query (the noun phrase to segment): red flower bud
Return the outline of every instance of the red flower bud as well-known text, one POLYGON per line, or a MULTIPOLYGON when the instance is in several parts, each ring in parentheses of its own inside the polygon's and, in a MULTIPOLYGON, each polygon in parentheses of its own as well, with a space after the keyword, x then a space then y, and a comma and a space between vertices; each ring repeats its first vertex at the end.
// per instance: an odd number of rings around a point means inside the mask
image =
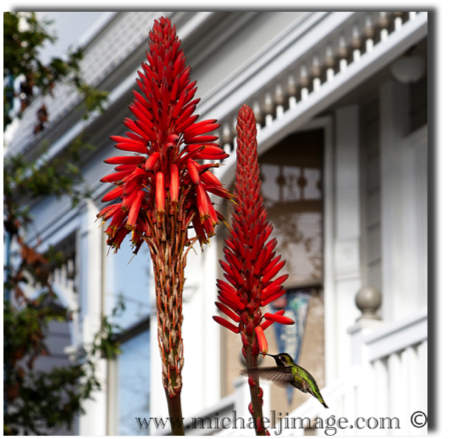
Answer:
POLYGON ((197 185, 200 183, 200 179, 197 168, 195 165, 195 163, 193 160, 189 159, 187 162, 187 167, 189 174, 190 177, 193 183, 193 184, 197 185))
POLYGON ((103 202, 107 202, 113 200, 117 198, 123 194, 123 189, 122 187, 118 187, 109 192, 103 197, 101 201, 103 202))
POLYGON ((264 300, 272 295, 276 293, 282 289, 282 286, 280 285, 276 285, 270 284, 269 286, 265 288, 261 291, 260 296, 261 300, 264 300))
POLYGON ((240 321, 240 317, 225 306, 221 303, 219 302, 215 302, 215 304, 219 310, 236 322, 239 323, 240 321))
POLYGON ((287 261, 282 261, 279 263, 270 270, 262 279, 262 283, 264 283, 264 284, 270 281, 273 277, 277 275, 279 271, 283 268, 286 262, 287 261))
POLYGON ((110 136, 111 140, 112 140, 117 143, 127 143, 133 145, 144 147, 146 148, 147 144, 147 143, 143 141, 139 141, 133 140, 129 138, 118 136, 110 136))
POLYGON ((224 327, 228 329, 237 334, 240 332, 239 328, 234 325, 228 321, 223 318, 219 316, 213 316, 213 319, 218 323, 224 327))
MULTIPOLYGON (((265 321, 259 326, 261 326, 263 330, 265 330, 269 327, 275 322, 271 321, 265 321)), ((285 310, 281 310, 279 311, 278 311, 274 314, 277 315, 282 316, 285 312, 285 310)))
POLYGON ((136 143, 129 143, 132 141, 128 141, 130 142, 116 144, 115 147, 120 150, 133 152, 145 154, 148 152, 146 146, 143 146, 136 143))
POLYGON ((287 290, 286 289, 282 289, 277 292, 267 297, 261 301, 261 305, 264 306, 265 306, 277 299, 286 293, 287 290))
POLYGON ((106 182, 110 183, 119 181, 130 174, 130 171, 120 171, 122 172, 117 172, 106 176, 99 180, 102 182, 106 182))
POLYGON ((295 323, 293 320, 287 317, 278 315, 278 314, 265 313, 264 316, 266 320, 279 323, 286 325, 291 325, 295 323))
POLYGON ((129 156, 118 156, 109 158, 105 160, 104 159, 104 163, 113 165, 120 164, 138 164, 142 162, 144 157, 140 156, 135 156, 131 155, 129 156))

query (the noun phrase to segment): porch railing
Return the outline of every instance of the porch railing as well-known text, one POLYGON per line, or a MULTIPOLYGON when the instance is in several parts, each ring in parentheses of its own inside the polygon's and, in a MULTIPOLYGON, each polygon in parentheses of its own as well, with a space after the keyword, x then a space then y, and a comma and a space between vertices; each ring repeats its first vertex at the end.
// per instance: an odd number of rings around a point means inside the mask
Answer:
MULTIPOLYGON (((336 420, 343 417, 347 419, 346 428, 337 429, 339 435, 426 435, 427 399, 427 308, 400 322, 380 323, 377 328, 368 328, 360 322, 349 329, 353 343, 353 365, 346 376, 323 389, 322 394, 330 410, 324 409, 311 398, 282 421, 284 435, 303 435, 305 430, 291 427, 299 425, 299 419, 303 420, 303 426, 307 426, 306 419, 310 419, 313 427, 317 418, 323 419, 325 427, 328 418, 335 416, 336 420)), ((324 428, 315 429, 316 435, 325 435, 324 428)))

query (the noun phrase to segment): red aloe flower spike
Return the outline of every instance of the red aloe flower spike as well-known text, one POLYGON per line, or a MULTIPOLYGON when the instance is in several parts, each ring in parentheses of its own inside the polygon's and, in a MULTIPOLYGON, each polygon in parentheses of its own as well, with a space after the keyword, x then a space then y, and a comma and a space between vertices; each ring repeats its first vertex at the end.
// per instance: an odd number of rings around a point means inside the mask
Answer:
MULTIPOLYGON (((224 318, 214 317, 217 322, 231 331, 240 333, 248 370, 256 367, 258 353, 267 354, 268 345, 264 332, 274 321, 283 324, 293 324, 292 320, 282 315, 284 310, 273 314, 268 313, 264 316, 261 308, 287 292, 282 287, 282 283, 287 279, 288 275, 276 277, 285 264, 279 256, 275 257, 276 238, 267 241, 273 229, 267 220, 267 213, 263 205, 257 156, 256 125, 255 117, 249 107, 243 106, 239 112, 237 122, 237 158, 235 188, 234 194, 237 201, 232 218, 232 228, 230 236, 225 240, 226 247, 224 251, 226 262, 220 261, 226 281, 218 280, 219 298, 223 305, 218 307, 223 313, 239 324, 238 328, 224 318)), ((258 378, 249 376, 251 398, 250 411, 257 426, 256 431, 257 435, 268 435, 263 425, 262 404, 262 394, 258 378)), ((208 171, 200 174, 200 179, 204 184, 204 190, 214 194, 220 194, 221 186, 208 171)), ((215 146, 206 145, 194 158, 199 158, 205 153, 217 159, 224 152, 215 146)), ((201 137, 196 134, 190 139, 192 143, 201 137)), ((187 149, 194 151, 194 145, 189 145, 187 149)), ((209 214, 214 208, 209 205, 209 214)))
MULTIPOLYGON (((207 174, 200 180, 200 165, 195 161, 204 159, 219 160, 228 156, 217 144, 211 143, 217 138, 211 133, 220 127, 214 119, 197 122, 199 115, 194 114, 199 100, 195 98, 196 82, 190 79, 190 67, 186 65, 186 60, 174 27, 166 17, 156 20, 149 36, 149 51, 138 75, 137 83, 141 92, 133 91, 134 99, 129 108, 135 119, 125 118, 124 124, 128 130, 124 136, 111 136, 117 149, 134 153, 128 156, 123 155, 106 159, 106 163, 117 167, 116 172, 103 177, 102 182, 112 183, 114 187, 102 200, 107 201, 118 199, 117 203, 102 210, 97 217, 111 221, 106 229, 108 246, 118 249, 128 233, 131 233, 131 241, 136 254, 144 241, 149 247, 155 273, 159 273, 156 279, 156 296, 158 327, 158 339, 161 349, 163 368, 163 381, 171 419, 178 420, 182 414, 180 406, 180 394, 182 386, 183 346, 181 333, 182 313, 182 295, 186 254, 197 240, 203 245, 215 234, 215 226, 223 216, 216 212, 206 192, 228 199, 233 197, 214 176, 207 174), (193 225, 193 237, 189 229, 193 225)), ((245 306, 238 296, 227 292, 223 302, 229 299, 229 309, 243 310, 245 306)), ((184 434, 182 421, 172 424, 172 432, 176 435, 184 434)))

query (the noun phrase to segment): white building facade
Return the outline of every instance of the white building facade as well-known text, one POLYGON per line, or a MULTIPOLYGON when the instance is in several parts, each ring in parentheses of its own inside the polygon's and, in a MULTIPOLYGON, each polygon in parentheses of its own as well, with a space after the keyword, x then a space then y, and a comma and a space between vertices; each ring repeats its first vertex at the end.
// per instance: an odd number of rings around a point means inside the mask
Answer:
MULTIPOLYGON (((120 135, 126 130, 120 122, 127 116, 140 63, 145 60, 146 40, 154 20, 165 14, 175 23, 202 102, 196 108, 202 119, 218 119, 222 126, 218 133, 221 146, 231 155, 215 174, 230 188, 235 172, 235 119, 241 104, 252 106, 259 124, 258 140, 267 201, 271 184, 281 184, 274 164, 286 175, 307 176, 303 189, 318 171, 311 197, 294 187, 288 209, 299 209, 298 218, 313 220, 316 247, 289 247, 292 270, 304 252, 314 256, 316 273, 298 271, 288 288, 314 288, 322 323, 312 331, 306 326, 304 341, 323 348, 316 361, 316 377, 330 410, 325 410, 312 398, 291 407, 290 414, 284 418, 284 435, 303 435, 305 430, 288 426, 288 419, 344 417, 354 424, 356 418, 399 418, 400 429, 363 428, 359 434, 422 434, 427 428, 414 428, 409 419, 417 410, 427 414, 427 12, 113 12, 90 32, 82 67, 88 82, 110 92, 110 103, 104 115, 94 115, 87 121, 80 120, 76 93, 61 86, 55 91, 56 99, 45 98, 51 124, 37 136, 32 135, 35 111, 43 103, 40 97, 27 110, 7 154, 22 152, 31 156, 44 138, 50 141, 49 155, 57 156, 84 130, 96 149, 87 153, 81 170, 94 196, 73 209, 69 199, 41 199, 32 206, 37 232, 44 246, 61 245, 73 251, 74 281, 67 281, 65 272, 56 273, 62 302, 77 311, 71 327, 71 352, 90 342, 104 315, 110 313, 118 296, 123 293, 127 310, 117 321, 123 325, 123 354, 114 360, 97 359, 102 388, 86 406, 86 414, 79 418, 78 435, 166 434, 162 428, 140 429, 136 418, 165 418, 168 414, 162 384, 149 254, 143 251, 128 264, 131 254, 127 249, 106 257, 105 237, 95 218, 107 189, 99 180, 108 170, 102 161, 115 153, 109 135, 120 135), (290 142, 310 142, 312 147, 291 149, 290 142), (320 169, 304 173, 293 168, 320 169)), ((223 234, 219 232, 202 255, 190 254, 186 272, 183 334, 185 353, 182 396, 184 416, 192 434, 255 434, 252 429, 194 428, 191 417, 225 418, 233 413, 248 420, 249 393, 244 379, 238 377, 239 361, 230 367, 233 340, 214 322, 217 278, 222 275, 217 260, 222 258, 223 234)), ((264 383, 267 417, 280 397, 269 383, 264 383)), ((341 428, 337 434, 356 434, 358 430, 341 428)), ((307 325, 313 325, 313 314, 309 314, 307 325)), ((320 427, 308 429, 323 435, 320 427)), ((280 195, 285 205, 288 196, 280 195)))

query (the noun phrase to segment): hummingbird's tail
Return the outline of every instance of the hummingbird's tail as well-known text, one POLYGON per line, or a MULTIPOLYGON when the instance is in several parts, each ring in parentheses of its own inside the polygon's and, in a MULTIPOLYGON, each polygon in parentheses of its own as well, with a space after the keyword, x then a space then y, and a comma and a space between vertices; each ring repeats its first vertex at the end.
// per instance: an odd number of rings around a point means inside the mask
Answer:
POLYGON ((320 392, 318 391, 316 395, 314 395, 325 408, 327 409, 329 408, 325 402, 320 392))

